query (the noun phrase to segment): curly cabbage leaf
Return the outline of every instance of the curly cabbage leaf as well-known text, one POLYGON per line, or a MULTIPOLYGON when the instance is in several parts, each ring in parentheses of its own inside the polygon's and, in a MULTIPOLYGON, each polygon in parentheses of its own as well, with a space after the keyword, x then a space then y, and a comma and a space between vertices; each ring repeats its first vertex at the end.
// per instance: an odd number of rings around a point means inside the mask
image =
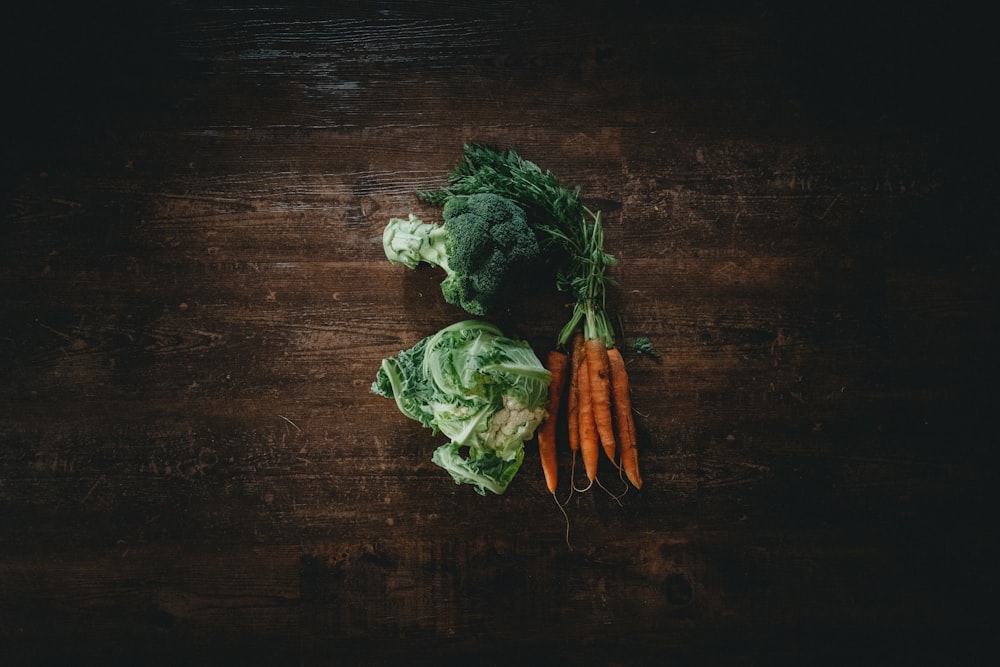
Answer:
POLYGON ((394 399, 401 413, 451 440, 434 453, 432 461, 449 472, 457 484, 470 483, 483 496, 486 490, 499 494, 504 492, 517 471, 523 458, 524 441, 529 440, 545 417, 551 375, 526 341, 507 338, 495 325, 475 320, 466 320, 445 328, 392 358, 384 359, 372 387, 372 393, 394 399))

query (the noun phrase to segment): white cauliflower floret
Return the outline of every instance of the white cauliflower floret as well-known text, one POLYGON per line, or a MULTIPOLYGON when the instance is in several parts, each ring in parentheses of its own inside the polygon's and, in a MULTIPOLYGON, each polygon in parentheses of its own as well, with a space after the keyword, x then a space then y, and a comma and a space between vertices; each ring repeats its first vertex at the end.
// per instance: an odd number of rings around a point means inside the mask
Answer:
POLYGON ((504 408, 495 412, 491 420, 486 439, 498 448, 498 452, 503 457, 516 455, 516 448, 510 445, 517 445, 527 439, 531 438, 539 424, 546 418, 547 413, 544 407, 540 407, 533 410, 526 408, 518 399, 508 395, 503 395, 504 408))

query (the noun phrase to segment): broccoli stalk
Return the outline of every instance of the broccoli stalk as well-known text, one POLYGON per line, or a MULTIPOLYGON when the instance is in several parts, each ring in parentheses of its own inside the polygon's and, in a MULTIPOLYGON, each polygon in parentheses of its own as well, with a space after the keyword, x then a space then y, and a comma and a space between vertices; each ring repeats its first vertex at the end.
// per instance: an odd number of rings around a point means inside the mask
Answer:
POLYGON ((402 263, 411 269, 416 269, 420 262, 443 268, 448 272, 447 255, 445 244, 446 233, 443 227, 432 223, 426 223, 411 213, 407 219, 392 218, 384 229, 383 246, 389 260, 394 263, 402 263))
POLYGON ((485 315, 507 302, 521 287, 523 275, 540 254, 538 240, 521 207, 511 200, 499 195, 485 193, 448 198, 442 209, 443 225, 425 222, 411 213, 407 219, 391 218, 384 231, 383 244, 386 256, 394 263, 402 263, 412 270, 422 263, 442 268, 447 273, 440 286, 446 301, 474 315, 485 315))

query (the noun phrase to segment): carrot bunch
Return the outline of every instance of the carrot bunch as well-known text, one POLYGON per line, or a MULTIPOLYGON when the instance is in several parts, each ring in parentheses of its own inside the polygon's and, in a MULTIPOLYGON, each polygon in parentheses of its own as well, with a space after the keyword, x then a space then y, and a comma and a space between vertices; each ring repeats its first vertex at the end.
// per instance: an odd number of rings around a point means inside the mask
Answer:
POLYGON ((557 429, 565 413, 566 440, 575 460, 578 454, 582 456, 588 487, 596 481, 601 452, 622 471, 633 486, 638 489, 643 485, 639 469, 636 431, 632 411, 629 380, 622 355, 618 347, 608 349, 601 338, 585 339, 581 331, 573 336, 570 351, 550 350, 545 364, 552 374, 548 411, 550 416, 542 424, 537 434, 540 458, 547 489, 554 495, 558 486, 557 429))
POLYGON ((556 448, 556 432, 564 402, 568 445, 575 458, 578 453, 582 458, 589 488, 596 480, 601 451, 621 470, 636 489, 641 488, 642 480, 639 472, 636 431, 632 413, 630 384, 621 351, 615 345, 613 332, 605 308, 605 292, 610 280, 605 271, 615 263, 614 257, 604 251, 601 215, 587 211, 588 217, 583 219, 578 233, 567 235, 565 242, 573 250, 569 284, 574 285, 576 298, 572 316, 559 334, 556 348, 548 354, 546 364, 553 377, 550 387, 549 416, 539 429, 538 440, 541 463, 549 492, 554 494, 558 483, 556 448))

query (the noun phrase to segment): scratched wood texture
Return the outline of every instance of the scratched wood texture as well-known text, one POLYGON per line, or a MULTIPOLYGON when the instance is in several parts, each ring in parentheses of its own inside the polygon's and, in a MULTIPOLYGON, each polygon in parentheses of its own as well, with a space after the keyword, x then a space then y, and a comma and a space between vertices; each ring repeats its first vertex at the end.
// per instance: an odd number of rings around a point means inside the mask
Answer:
MULTIPOLYGON (((995 488, 996 159, 988 151, 997 125, 981 91, 989 58, 984 23, 900 4, 859 12, 752 3, 455 2, 224 3, 179 1, 153 9, 90 3, 60 10, 21 6, 6 17, 0 284, 0 661, 4 664, 534 664, 916 664, 941 658, 967 665, 991 624, 976 609, 995 592, 997 554, 989 507, 995 488), (437 272, 389 266, 380 249, 380 230, 390 216, 429 211, 412 192, 438 185, 472 139, 510 146, 557 174, 605 214, 607 246, 620 260, 611 297, 633 381, 645 486, 616 502, 602 491, 574 495, 567 506, 573 551, 564 543, 564 521, 544 488, 534 447, 505 496, 482 498, 455 484, 428 460, 439 440, 368 391, 379 361, 464 315, 440 299, 437 272), (637 358, 626 345, 636 334, 650 337, 662 359, 637 358)), ((545 352, 566 316, 560 296, 544 289, 495 321, 545 352)))

